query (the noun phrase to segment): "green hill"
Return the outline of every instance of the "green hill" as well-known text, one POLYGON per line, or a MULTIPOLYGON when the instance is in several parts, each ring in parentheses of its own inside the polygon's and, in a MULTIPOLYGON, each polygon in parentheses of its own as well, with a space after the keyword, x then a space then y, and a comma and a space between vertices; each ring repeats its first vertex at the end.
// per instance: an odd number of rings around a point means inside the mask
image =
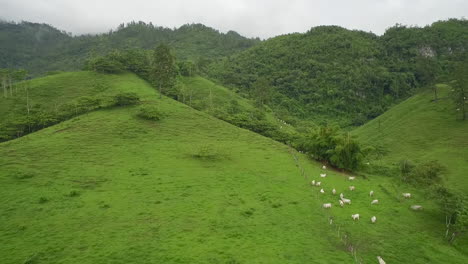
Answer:
POLYGON ((436 76, 442 76, 450 73, 452 62, 468 48, 468 28, 466 20, 451 19, 437 22, 423 28, 397 25, 388 29, 383 36, 361 31, 347 29, 336 26, 320 26, 312 28, 307 33, 296 33, 275 37, 262 42, 244 51, 237 53, 211 65, 209 76, 218 80, 226 86, 237 88, 248 94, 253 92, 256 80, 267 79, 271 86, 269 106, 277 111, 287 111, 290 115, 303 119, 309 119, 321 123, 337 122, 342 126, 359 126, 381 114, 395 104, 409 97, 419 88, 431 83, 436 76))
POLYGON ((416 162, 437 160, 447 167, 447 185, 463 191, 468 189, 468 179, 465 172, 468 167, 468 123, 457 119, 456 112, 449 96, 450 87, 443 85, 438 85, 440 101, 433 101, 434 96, 431 91, 422 92, 406 100, 375 119, 352 132, 362 141, 372 145, 383 146, 388 153, 374 163, 386 166, 397 168, 399 161, 407 159, 416 162))
POLYGON ((24 68, 35 75, 57 70, 65 71, 82 69, 85 60, 91 55, 105 54, 116 49, 152 49, 159 44, 166 43, 172 47, 179 59, 188 59, 197 60, 201 58, 205 61, 231 55, 236 52, 243 50, 256 44, 260 40, 246 38, 233 31, 222 33, 212 28, 199 24, 186 24, 176 29, 172 29, 156 26, 139 21, 122 24, 114 31, 96 35, 87 35, 73 36, 69 33, 57 29, 49 25, 26 22, 14 23, 0 21, 0 68, 24 68))
MULTIPOLYGON (((394 183, 388 178, 376 176, 369 179, 359 177, 351 184, 357 186, 354 192, 346 190, 350 183, 344 174, 327 170, 327 177, 321 179, 325 194, 320 194, 317 187, 311 187, 309 182, 323 172, 320 164, 316 164, 280 143, 232 125, 166 97, 159 98, 155 90, 135 75, 97 75, 86 72, 66 74, 35 80, 48 90, 62 85, 65 95, 90 87, 67 86, 77 74, 85 78, 94 76, 105 86, 117 90, 138 93, 144 105, 155 105, 164 116, 160 121, 143 120, 136 115, 142 105, 102 109, 85 114, 20 138, 0 144, 0 200, 0 236, 5 243, 0 244, 1 263, 126 263, 130 262, 147 263, 349 263, 354 261, 375 262, 378 254, 389 263, 466 263, 468 256, 463 244, 448 245, 444 240, 444 216, 435 204, 425 198, 419 190, 394 183), (332 187, 352 200, 353 204, 340 209, 337 195, 330 194, 332 187), (369 190, 374 190, 380 205, 370 206, 369 190), (416 213, 407 208, 413 204, 422 204, 425 210, 416 213), (403 191, 410 191, 415 197, 408 201, 400 198, 403 191), (352 222, 350 214, 361 213, 361 221, 352 222), (321 205, 327 202, 334 203, 331 210, 322 209, 321 205), (378 218, 377 224, 371 224, 369 218, 375 214, 378 218)), ((198 78, 186 82, 204 82, 198 78)))

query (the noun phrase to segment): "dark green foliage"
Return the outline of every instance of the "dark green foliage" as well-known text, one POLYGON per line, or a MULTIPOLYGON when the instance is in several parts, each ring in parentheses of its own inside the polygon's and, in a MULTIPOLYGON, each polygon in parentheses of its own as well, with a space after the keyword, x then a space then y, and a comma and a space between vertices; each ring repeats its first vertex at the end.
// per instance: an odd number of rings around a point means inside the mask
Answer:
POLYGON ((179 72, 182 76, 189 77, 193 76, 197 73, 196 66, 194 62, 190 60, 186 60, 188 61, 182 61, 177 63, 178 68, 179 72))
POLYGON ((407 175, 414 169, 415 165, 412 161, 405 159, 406 160, 401 160, 399 164, 400 171, 402 175, 407 175))
POLYGON ((268 105, 277 112, 286 112, 302 119, 310 118, 319 123, 326 123, 330 120, 338 122, 341 126, 360 125, 386 111, 389 107, 413 94, 417 89, 426 87, 450 72, 450 62, 456 58, 457 54, 468 48, 468 25, 466 20, 450 20, 435 23, 430 26, 422 28, 410 28, 399 25, 391 28, 381 37, 361 31, 351 31, 335 26, 322 26, 313 28, 305 34, 291 34, 273 38, 240 53, 212 64, 208 71, 208 75, 231 87, 239 88, 258 100, 257 81, 267 77, 273 89, 272 99, 268 105))
POLYGON ((323 126, 316 129, 300 139, 298 141, 296 148, 309 154, 315 159, 328 162, 334 166, 345 170, 354 171, 361 167, 363 159, 368 154, 369 150, 362 147, 362 146, 358 141, 351 137, 349 133, 341 133, 338 127, 334 126, 323 126))
POLYGON ((451 95, 452 99, 454 103, 457 114, 461 120, 466 120, 468 109, 468 56, 465 54, 460 61, 456 62, 454 71, 453 76, 452 87, 453 87, 451 95))
POLYGON ((410 183, 418 185, 429 185, 442 182, 442 174, 446 171, 446 168, 436 160, 422 163, 415 166, 411 161, 405 160, 400 163, 400 170, 402 174, 403 180, 410 183))
POLYGON ((114 98, 115 102, 115 105, 120 106, 127 106, 136 104, 140 101, 139 97, 136 93, 130 92, 124 92, 122 93, 116 94, 114 98))
MULTIPOLYGON (((153 52, 152 65, 150 72, 150 79, 155 86, 159 88, 160 96, 173 88, 175 84, 177 74, 177 70, 175 61, 175 57, 172 53, 169 46, 163 44, 159 44, 153 52)), ((170 96, 173 94, 167 94, 170 96)))
POLYGON ((450 243, 454 243, 456 239, 462 236, 466 236, 468 229, 468 198, 465 194, 452 191, 443 186, 439 184, 436 184, 431 187, 432 198, 439 202, 442 209, 446 216, 445 221, 446 228, 445 237, 450 243))
MULTIPOLYGON (((140 49, 150 50, 156 45, 163 43, 169 43, 176 52, 179 59, 192 59, 196 60, 201 57, 205 60, 227 56, 256 44, 259 39, 248 39, 232 32, 223 33, 200 24, 190 24, 184 25, 177 29, 172 29, 156 26, 142 22, 131 22, 120 26, 116 31, 95 35, 89 35, 73 36, 69 33, 58 30, 48 25, 25 22, 17 23, 0 21, 0 67, 16 68, 21 67, 26 68, 35 75, 49 71, 60 70, 67 71, 81 69, 89 54, 98 55, 106 54, 113 50, 140 49)), ((136 61, 139 57, 133 57, 136 61)))
POLYGON ((150 105, 146 104, 139 107, 138 111, 137 116, 141 118, 154 121, 158 121, 162 119, 163 118, 163 114, 159 111, 158 107, 154 105, 150 105))
POLYGON ((112 56, 106 56, 104 57, 99 57, 91 59, 87 62, 85 69, 87 70, 91 70, 96 72, 110 74, 115 74, 122 73, 124 70, 124 65, 114 57, 112 56))

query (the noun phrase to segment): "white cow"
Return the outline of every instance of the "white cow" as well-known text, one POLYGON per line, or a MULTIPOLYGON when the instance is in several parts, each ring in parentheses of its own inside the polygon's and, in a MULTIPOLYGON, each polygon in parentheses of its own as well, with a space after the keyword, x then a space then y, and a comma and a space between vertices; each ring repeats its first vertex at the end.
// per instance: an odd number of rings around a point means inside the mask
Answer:
POLYGON ((312 186, 315 186, 315 180, 312 180, 311 183, 312 186))
POLYGON ((372 216, 371 218, 371 222, 374 223, 375 223, 377 218, 375 217, 377 216, 372 216))
POLYGON ((417 211, 417 210, 421 210, 424 208, 420 205, 413 205, 412 204, 411 209, 417 211))
POLYGON ((351 204, 351 200, 350 199, 342 198, 341 201, 342 199, 343 203, 347 204, 351 204))
POLYGON ((344 206, 344 202, 341 200, 339 200, 340 206, 343 207, 344 206))
POLYGON ((332 194, 335 195, 336 193, 336 191, 334 187, 332 190, 332 194))
POLYGON ((355 186, 349 186, 349 190, 352 191, 356 190, 355 189, 355 186))
POLYGON ((355 220, 359 220, 359 214, 355 214, 351 215, 352 219, 355 220))
POLYGON ((322 169, 326 170, 324 169, 328 168, 324 165, 322 167, 322 169))
POLYGON ((372 197, 374 193, 374 191, 372 189, 369 194, 369 196, 371 196, 372 197))
POLYGON ((411 198, 411 193, 402 193, 402 196, 406 198, 411 198))
POLYGON ((316 182, 315 186, 321 186, 321 182, 316 182))
POLYGON ((328 176, 324 173, 319 175, 321 176, 320 177, 324 178, 324 177, 328 176))
POLYGON ((371 204, 372 205, 380 203, 378 202, 380 201, 376 199, 372 201, 371 204))
POLYGON ((351 181, 355 180, 356 177, 354 176, 350 176, 347 178, 351 181))
POLYGON ((323 187, 320 191, 320 193, 324 193, 323 187))
POLYGON ((386 262, 379 256, 377 256, 377 257, 379 264, 386 264, 386 262))
POLYGON ((332 204, 330 203, 325 203, 321 206, 324 208, 331 208, 332 206, 332 204))
POLYGON ((343 199, 344 197, 343 193, 340 193, 340 198, 343 199))

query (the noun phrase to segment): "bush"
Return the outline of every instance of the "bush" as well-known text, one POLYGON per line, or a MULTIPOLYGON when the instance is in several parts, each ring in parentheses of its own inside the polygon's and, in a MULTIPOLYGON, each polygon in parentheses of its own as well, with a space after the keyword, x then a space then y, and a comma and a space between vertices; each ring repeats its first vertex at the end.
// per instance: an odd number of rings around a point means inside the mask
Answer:
POLYGON ((442 175, 445 170, 445 167, 437 161, 436 160, 423 163, 417 166, 411 171, 410 175, 409 180, 415 183, 423 184, 428 185, 441 182, 442 180, 442 175))
POLYGON ((321 161, 328 161, 330 164, 339 168, 351 171, 358 169, 362 165, 362 161, 369 152, 371 148, 363 148, 361 144, 349 135, 349 133, 340 133, 339 128, 334 126, 323 126, 325 127, 320 127, 298 140, 296 148, 309 154, 314 158, 321 161))
POLYGON ((222 159, 227 157, 227 154, 222 151, 219 147, 212 144, 203 144, 198 146, 196 146, 191 155, 192 157, 197 159, 213 161, 222 159))
POLYGON ((163 115, 158 109, 155 105, 144 105, 140 107, 139 108, 137 115, 139 117, 145 119, 154 121, 158 121, 162 119, 163 115))
POLYGON ((120 106, 125 106, 137 104, 140 100, 137 94, 135 93, 129 92, 126 92, 118 94, 114 97, 115 101, 115 105, 120 106))
POLYGON ((123 72, 125 68, 124 65, 115 59, 111 57, 97 57, 99 58, 94 58, 88 61, 87 64, 86 69, 101 73, 114 74, 123 72))

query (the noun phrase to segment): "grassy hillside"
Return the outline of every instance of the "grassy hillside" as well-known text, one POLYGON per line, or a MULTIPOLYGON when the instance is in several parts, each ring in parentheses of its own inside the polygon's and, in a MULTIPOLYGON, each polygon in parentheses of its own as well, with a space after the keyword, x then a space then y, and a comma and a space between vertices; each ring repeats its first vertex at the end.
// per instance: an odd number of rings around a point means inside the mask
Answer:
POLYGON ((408 99, 372 121, 352 132, 361 140, 369 144, 383 146, 389 153, 376 163, 386 166, 391 166, 395 168, 400 160, 408 159, 414 162, 421 162, 433 160, 437 160, 447 167, 447 184, 462 191, 468 190, 468 179, 465 174, 468 167, 468 122, 455 119, 456 115, 452 101, 448 98, 450 87, 438 84, 440 101, 432 101, 434 94, 429 91, 418 94, 408 99))
POLYGON ((324 171, 329 175, 321 180, 326 194, 321 194, 309 182, 323 172, 320 165, 289 149, 284 145, 222 121, 165 97, 160 100, 153 88, 133 75, 99 77, 104 84, 121 90, 138 93, 145 104, 155 105, 166 116, 160 121, 147 121, 136 116, 139 106, 104 109, 86 114, 21 138, 0 144, 0 200, 0 239, 9 242, 0 244, 1 263, 126 263, 130 262, 147 263, 352 263, 351 249, 356 251, 356 259, 371 264, 379 254, 389 263, 467 263, 468 253, 461 244, 450 247, 443 240, 444 222, 442 213, 417 190, 393 184, 388 178, 356 179, 354 192, 346 191, 350 182, 340 172, 324 171), (352 205, 340 208, 337 202, 340 191, 353 201, 352 205), (378 205, 370 207, 369 190, 375 190, 375 197, 382 202, 378 205), (416 213, 407 208, 412 204, 422 204, 426 209, 416 213), (400 199, 402 191, 413 192, 413 200, 400 199), (331 211, 320 208, 323 202, 334 203, 331 211), (360 222, 353 222, 349 216, 355 213, 361 213, 360 222), (371 224, 369 219, 373 214, 379 218, 377 224, 371 224), (339 193, 333 196, 329 191, 335 187, 339 193))
POLYGON ((71 72, 58 74, 36 79, 18 84, 14 91, 13 95, 6 97, 0 97, 0 104, 0 135, 6 135, 11 138, 17 137, 17 131, 23 131, 25 120, 28 116, 27 106, 29 102, 30 116, 38 117, 43 114, 51 118, 54 118, 71 109, 78 107, 79 99, 85 97, 93 97, 105 102, 110 100, 117 94, 140 87, 145 82, 132 74, 112 75, 104 75, 92 72, 71 72), (123 90, 122 87, 129 87, 123 90))

